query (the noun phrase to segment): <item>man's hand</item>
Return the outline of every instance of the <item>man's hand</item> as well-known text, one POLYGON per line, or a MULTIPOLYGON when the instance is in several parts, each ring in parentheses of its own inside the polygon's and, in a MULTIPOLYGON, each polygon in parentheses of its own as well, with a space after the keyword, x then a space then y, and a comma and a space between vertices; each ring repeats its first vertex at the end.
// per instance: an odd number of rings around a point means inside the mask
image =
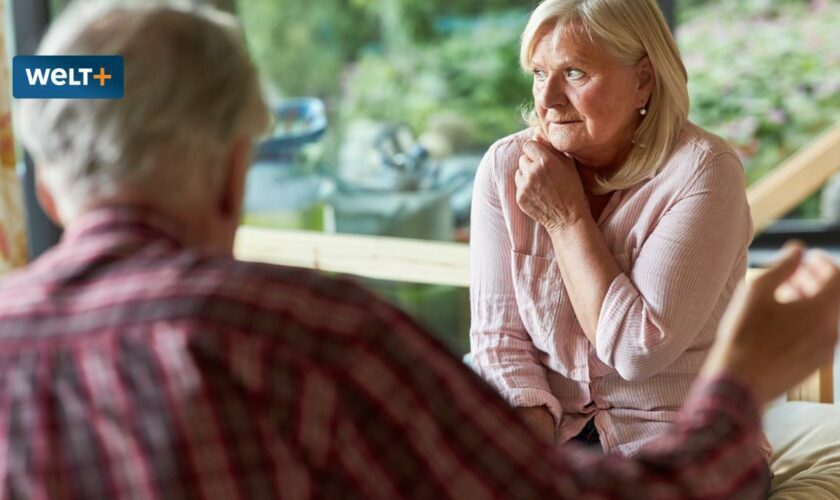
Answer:
POLYGON ((545 406, 529 407, 516 408, 517 412, 520 416, 532 429, 542 441, 552 446, 555 441, 555 427, 554 420, 551 414, 545 406))
POLYGON ((703 369, 703 375, 731 374, 749 384, 760 404, 766 403, 803 379, 831 359, 837 342, 840 317, 840 270, 828 255, 820 251, 811 251, 806 255, 803 248, 796 244, 788 244, 778 262, 750 283, 742 285, 735 294, 720 324, 717 340, 703 369))

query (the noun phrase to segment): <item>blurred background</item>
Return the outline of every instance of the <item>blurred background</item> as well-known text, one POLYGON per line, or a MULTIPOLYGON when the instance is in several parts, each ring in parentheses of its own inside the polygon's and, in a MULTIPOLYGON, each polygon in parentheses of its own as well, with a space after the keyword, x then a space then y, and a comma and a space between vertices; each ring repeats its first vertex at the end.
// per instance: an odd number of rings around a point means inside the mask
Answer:
MULTIPOLYGON (((249 176, 244 224, 250 226, 468 242, 472 178, 482 156, 492 142, 522 128, 521 110, 530 100, 530 79, 517 67, 518 39, 535 1, 510 0, 210 0, 206 2, 239 15, 277 118, 275 131, 259 147, 249 176)), ((825 0, 676 0, 660 2, 672 26, 690 76, 691 120, 727 139, 740 155, 749 181, 754 183, 839 120, 840 105, 840 2, 825 0)), ((468 295, 466 288, 368 280, 368 284, 415 316, 458 353, 467 351, 468 295)), ((757 239, 752 259, 758 262, 777 241, 803 232, 837 241, 840 212, 840 182, 833 181, 793 210, 787 219, 757 239)), ((8 16, 14 20, 19 50, 37 40, 46 19, 56 15, 68 2, 24 0, 8 16)), ((30 241, 30 251, 37 254, 45 244, 30 241)), ((30 226, 46 227, 44 222, 30 222, 30 226)))
MULTIPOLYGON (((327 127, 314 152, 304 158, 300 168, 341 180, 340 189, 294 200, 298 217, 272 216, 254 202, 245 221, 250 223, 423 238, 468 240, 471 176, 484 152, 495 140, 523 128, 520 111, 530 98, 530 78, 518 68, 518 41, 534 1, 495 0, 241 0, 235 6, 245 26, 249 44, 274 97, 315 96, 324 103, 327 127)), ((792 0, 681 0, 663 3, 690 74, 691 120, 729 140, 740 156, 750 182, 756 181, 839 119, 840 105, 840 2, 792 0)), ((425 323, 461 353, 467 349, 468 310, 466 289, 429 285, 378 283, 378 288, 425 323)), ((790 215, 795 218, 837 220, 837 206, 822 206, 823 190, 803 203, 790 215)))

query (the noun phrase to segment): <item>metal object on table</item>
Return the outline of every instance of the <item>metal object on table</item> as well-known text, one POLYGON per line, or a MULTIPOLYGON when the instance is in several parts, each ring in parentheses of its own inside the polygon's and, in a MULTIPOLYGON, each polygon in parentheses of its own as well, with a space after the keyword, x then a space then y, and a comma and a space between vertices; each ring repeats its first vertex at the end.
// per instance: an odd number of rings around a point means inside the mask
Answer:
POLYGON ((320 142, 327 128, 327 119, 323 102, 315 98, 297 98, 284 101, 274 108, 275 125, 272 134, 255 147, 254 162, 247 175, 244 205, 244 223, 248 225, 318 230, 323 228, 323 200, 334 190, 334 185, 330 179, 309 168, 301 159, 303 147, 320 142))
POLYGON ((295 156, 303 146, 319 141, 327 130, 327 118, 324 103, 320 99, 309 97, 302 97, 283 101, 273 109, 274 119, 274 129, 270 136, 260 142, 257 146, 255 153, 255 160, 259 162, 273 161, 280 163, 289 163, 295 160, 295 156))
MULTIPOLYGON (((472 181, 473 173, 443 176, 440 162, 432 162, 426 149, 418 142, 409 128, 402 124, 379 125, 375 133, 367 132, 368 143, 366 148, 357 142, 353 144, 355 156, 350 161, 371 163, 364 168, 354 164, 356 175, 352 178, 337 176, 338 189, 328 197, 325 215, 325 227, 326 231, 395 236, 439 240, 453 240, 456 220, 451 201, 452 194, 472 181)), ((360 141, 352 135, 348 140, 360 141)))

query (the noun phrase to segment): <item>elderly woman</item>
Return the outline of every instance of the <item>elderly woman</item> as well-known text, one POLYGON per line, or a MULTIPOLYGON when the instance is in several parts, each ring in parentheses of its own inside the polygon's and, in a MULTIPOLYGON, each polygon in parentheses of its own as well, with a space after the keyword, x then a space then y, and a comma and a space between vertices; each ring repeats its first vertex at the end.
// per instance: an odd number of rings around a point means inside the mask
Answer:
POLYGON ((533 13, 522 36, 521 66, 533 74, 534 107, 529 129, 498 141, 487 153, 477 175, 472 216, 471 261, 471 344, 475 368, 547 439, 587 441, 629 455, 666 430, 686 396, 712 344, 718 323, 737 283, 744 278, 752 229, 742 167, 736 155, 721 139, 688 122, 687 76, 674 41, 654 0, 544 0, 533 13))

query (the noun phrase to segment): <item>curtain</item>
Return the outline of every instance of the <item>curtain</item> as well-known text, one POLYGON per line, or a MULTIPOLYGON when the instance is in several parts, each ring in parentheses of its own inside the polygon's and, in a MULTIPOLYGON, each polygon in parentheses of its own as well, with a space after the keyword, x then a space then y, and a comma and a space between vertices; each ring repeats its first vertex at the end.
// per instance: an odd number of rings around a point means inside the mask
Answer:
POLYGON ((26 258, 26 239, 21 187, 16 171, 16 162, 14 136, 12 127, 11 110, 10 63, 6 49, 6 34, 3 28, 6 26, 6 0, 0 0, 0 275, 15 267, 25 264, 26 258))

